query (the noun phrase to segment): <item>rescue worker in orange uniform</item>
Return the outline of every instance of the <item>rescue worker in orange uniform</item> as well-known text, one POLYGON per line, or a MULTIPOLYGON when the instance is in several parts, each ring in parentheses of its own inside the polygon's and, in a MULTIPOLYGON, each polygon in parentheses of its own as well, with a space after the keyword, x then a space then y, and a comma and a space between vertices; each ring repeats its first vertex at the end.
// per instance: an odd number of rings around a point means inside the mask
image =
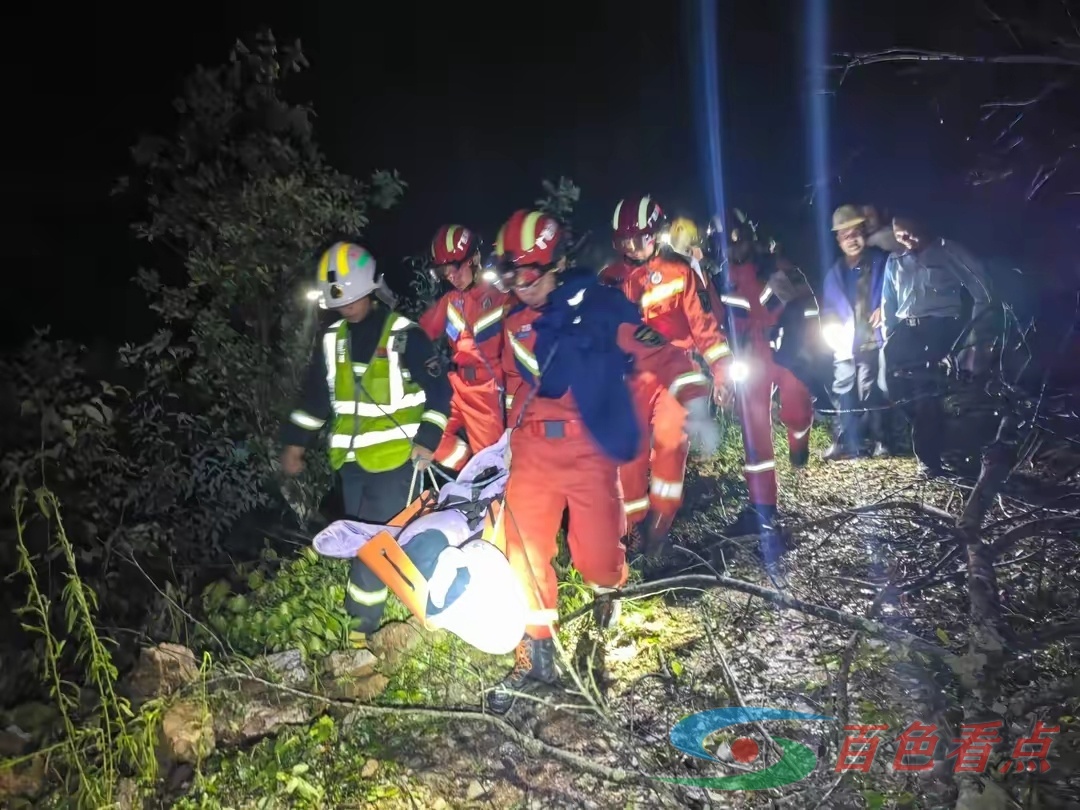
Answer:
POLYGON ((473 454, 495 443, 504 432, 503 378, 501 355, 503 343, 503 321, 508 296, 481 278, 480 241, 474 233, 460 225, 445 225, 436 232, 431 245, 432 273, 451 288, 419 318, 419 325, 433 341, 445 336, 450 348, 449 378, 453 392, 450 415, 434 459, 442 465, 458 472, 473 454), (458 435, 464 429, 466 441, 458 435))
MULTIPOLYGON (((786 426, 791 464, 797 467, 805 466, 809 458, 809 435, 813 420, 812 398, 806 385, 788 368, 777 361, 778 338, 782 341, 779 325, 789 317, 817 318, 817 307, 805 295, 807 290, 774 265, 767 250, 758 250, 756 227, 736 208, 723 222, 717 218, 717 239, 727 239, 721 298, 729 318, 728 332, 734 342, 737 407, 740 413, 746 454, 744 472, 751 504, 727 530, 728 535, 762 534, 767 566, 774 562, 779 553, 776 519, 777 486, 772 436, 772 400, 774 389, 779 392, 781 422, 786 426)), ((722 252, 725 246, 719 245, 715 252, 722 252)))
MULTIPOLYGON (((715 301, 686 256, 661 246, 658 236, 664 222, 660 206, 648 196, 620 200, 613 215, 613 244, 620 258, 601 272, 602 282, 620 287, 629 300, 640 308, 642 320, 689 356, 695 350, 703 359, 711 371, 717 402, 728 403, 733 393, 726 376, 731 353, 719 325, 723 320, 722 312, 716 312, 715 301)), ((638 455, 620 470, 632 546, 640 542, 641 550, 651 554, 663 543, 682 501, 687 454, 687 443, 682 411, 666 387, 647 375, 640 375, 632 382, 632 391, 642 423, 647 426, 638 455)))
MULTIPOLYGON (((515 395, 509 417, 511 462, 504 511, 507 556, 518 575, 530 606, 530 622, 511 673, 487 697, 492 712, 506 713, 518 692, 531 681, 552 682, 556 679, 552 634, 557 618, 557 577, 552 561, 557 552, 557 536, 565 509, 569 511, 567 542, 573 563, 584 581, 600 593, 620 586, 626 581, 625 519, 617 469, 638 453, 641 429, 625 378, 646 372, 678 395, 673 406, 679 408, 695 443, 714 450, 719 440, 718 426, 708 413, 708 385, 685 354, 644 323, 622 293, 600 284, 595 271, 569 268, 567 233, 555 218, 537 211, 520 210, 513 214, 500 231, 496 243, 506 278, 520 302, 506 315, 504 357, 509 389, 515 395), (696 417, 685 419, 688 408, 696 417)), ((602 627, 615 621, 617 602, 608 602, 595 616, 602 627)))

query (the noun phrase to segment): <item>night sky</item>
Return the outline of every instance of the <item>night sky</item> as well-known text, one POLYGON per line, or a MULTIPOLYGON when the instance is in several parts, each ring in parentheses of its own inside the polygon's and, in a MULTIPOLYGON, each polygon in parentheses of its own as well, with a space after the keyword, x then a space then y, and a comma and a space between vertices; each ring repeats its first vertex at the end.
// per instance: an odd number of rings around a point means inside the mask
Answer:
MULTIPOLYGON (((575 3, 489 4, 232 3, 68 12, 60 22, 44 16, 23 30, 49 30, 48 47, 30 48, 8 100, 16 146, 6 149, 5 181, 18 213, 4 217, 3 341, 8 345, 50 321, 55 333, 90 342, 131 338, 148 323, 142 298, 128 283, 140 256, 124 225, 132 213, 108 193, 114 179, 128 169, 128 149, 143 132, 171 133, 171 101, 192 65, 222 63, 235 37, 268 23, 281 42, 299 37, 313 68, 294 84, 294 98, 315 104, 319 140, 336 167, 363 177, 375 168, 397 168, 409 186, 403 205, 374 219, 366 240, 400 291, 404 280, 395 267, 403 256, 423 251, 437 225, 453 220, 474 226, 489 240, 511 210, 533 203, 543 178, 572 177, 584 191, 575 223, 605 245, 611 209, 622 195, 652 193, 670 214, 708 215, 707 188, 696 140, 692 14, 682 2, 579 1, 575 3)), ((804 253, 795 259, 816 265, 808 240, 806 82, 801 4, 792 0, 742 0, 720 3, 724 149, 729 203, 740 204, 804 253)), ((855 75, 829 103, 843 193, 860 202, 877 200, 942 217, 942 229, 972 241, 993 240, 1000 249, 1023 233, 1023 222, 996 199, 960 188, 955 160, 964 149, 949 112, 943 125, 923 88, 892 79, 891 67, 855 75)), ((866 50, 913 42, 974 48, 987 44, 986 27, 972 26, 972 3, 912 2, 899 5, 833 0, 830 50, 866 50)))

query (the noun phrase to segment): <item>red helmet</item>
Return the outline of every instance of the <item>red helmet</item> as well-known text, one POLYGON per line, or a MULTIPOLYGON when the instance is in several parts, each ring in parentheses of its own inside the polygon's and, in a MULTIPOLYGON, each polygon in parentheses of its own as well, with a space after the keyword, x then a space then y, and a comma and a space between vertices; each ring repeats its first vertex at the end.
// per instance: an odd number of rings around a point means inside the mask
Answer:
POLYGON ((564 235, 563 228, 555 218, 542 212, 523 209, 515 212, 500 229, 496 241, 496 253, 504 263, 514 267, 535 266, 545 269, 553 267, 565 253, 562 243, 564 235))
POLYGON ((613 246, 621 253, 646 247, 653 244, 660 229, 664 215, 659 205, 649 195, 638 197, 631 197, 620 200, 615 209, 612 222, 613 230, 613 246))
POLYGON ((458 264, 471 258, 479 249, 479 240, 473 232, 461 225, 452 224, 440 227, 433 238, 431 246, 431 256, 433 265, 437 267, 450 264, 458 264))
POLYGON ((529 286, 554 267, 566 254, 564 229, 555 217, 539 211, 523 209, 514 212, 498 232, 495 245, 495 254, 502 270, 504 286, 511 286, 515 283, 521 283, 525 286, 529 286))

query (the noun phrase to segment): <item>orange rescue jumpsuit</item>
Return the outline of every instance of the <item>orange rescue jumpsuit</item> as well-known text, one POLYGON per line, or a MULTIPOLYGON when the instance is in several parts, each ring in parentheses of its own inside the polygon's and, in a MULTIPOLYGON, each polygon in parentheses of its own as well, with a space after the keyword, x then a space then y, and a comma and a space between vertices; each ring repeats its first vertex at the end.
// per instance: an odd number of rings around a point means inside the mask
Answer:
MULTIPOLYGON (((694 350, 701 355, 710 368, 716 385, 723 386, 730 350, 718 324, 723 322, 723 312, 716 310, 716 297, 705 287, 687 259, 676 253, 664 251, 638 267, 621 260, 601 272, 601 281, 621 288, 630 301, 639 306, 644 323, 656 330, 689 357, 694 350)), ((668 529, 682 503, 688 443, 685 427, 685 413, 665 386, 648 374, 640 374, 632 381, 631 388, 644 430, 643 444, 638 458, 619 469, 629 525, 641 522, 650 508, 663 521, 661 529, 668 529)), ((707 383, 704 375, 698 374, 698 379, 688 378, 686 382, 707 383)))
MULTIPOLYGON (((530 396, 534 388, 519 374, 514 358, 533 371, 540 371, 549 359, 534 356, 536 334, 532 326, 541 313, 524 307, 509 314, 505 322, 506 339, 503 354, 508 396, 514 397, 509 416, 512 455, 504 521, 507 555, 521 582, 529 603, 531 621, 526 634, 535 639, 551 637, 551 625, 557 621, 557 574, 551 562, 557 553, 557 536, 565 509, 569 511, 567 541, 573 564, 588 585, 612 588, 626 583, 626 549, 621 540, 626 526, 617 463, 603 454, 585 430, 571 391, 556 399, 530 396)), ((678 399, 672 398, 674 408, 682 408, 681 402, 708 395, 707 381, 698 373, 699 382, 680 384, 682 377, 695 373, 687 355, 639 325, 621 324, 617 338, 619 347, 634 359, 635 372, 648 374, 657 384, 677 389, 678 399)))
POLYGON ((508 295, 487 284, 475 284, 465 291, 451 290, 445 294, 420 317, 419 324, 432 341, 446 335, 451 351, 451 363, 449 378, 453 392, 449 417, 442 440, 434 455, 435 461, 451 469, 460 470, 473 454, 495 443, 504 432, 503 381, 501 358, 503 343, 503 321, 507 305, 508 295), (464 428, 467 443, 457 435, 464 428))
MULTIPOLYGON (((775 339, 771 336, 786 307, 772 290, 767 279, 760 279, 756 263, 729 264, 724 292, 720 298, 730 314, 737 347, 737 357, 747 365, 747 380, 738 386, 737 400, 740 411, 746 456, 744 470, 751 504, 758 506, 776 506, 777 492, 772 434, 772 398, 774 390, 779 390, 780 419, 787 429, 789 448, 793 454, 806 449, 813 420, 812 399, 808 388, 789 370, 774 360, 775 339)), ((790 306, 802 306, 803 301, 795 300, 790 306)))

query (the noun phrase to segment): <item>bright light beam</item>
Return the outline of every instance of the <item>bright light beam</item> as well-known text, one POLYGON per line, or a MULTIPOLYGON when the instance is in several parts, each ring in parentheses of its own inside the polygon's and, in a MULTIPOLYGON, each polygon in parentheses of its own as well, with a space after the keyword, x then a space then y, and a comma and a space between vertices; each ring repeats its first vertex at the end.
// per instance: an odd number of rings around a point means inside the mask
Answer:
POLYGON ((830 266, 833 252, 830 219, 832 208, 830 190, 829 129, 828 90, 826 64, 828 56, 828 28, 829 0, 804 0, 806 69, 808 80, 806 100, 807 116, 810 126, 808 145, 815 227, 820 269, 830 266))
MULTIPOLYGON (((724 181, 722 155, 718 48, 717 43, 719 30, 718 25, 717 0, 699 0, 696 24, 698 32, 696 62, 699 72, 701 98, 695 107, 699 145, 705 170, 710 215, 724 216, 725 206, 724 181)), ((727 253, 726 240, 722 240, 725 262, 727 253)))

